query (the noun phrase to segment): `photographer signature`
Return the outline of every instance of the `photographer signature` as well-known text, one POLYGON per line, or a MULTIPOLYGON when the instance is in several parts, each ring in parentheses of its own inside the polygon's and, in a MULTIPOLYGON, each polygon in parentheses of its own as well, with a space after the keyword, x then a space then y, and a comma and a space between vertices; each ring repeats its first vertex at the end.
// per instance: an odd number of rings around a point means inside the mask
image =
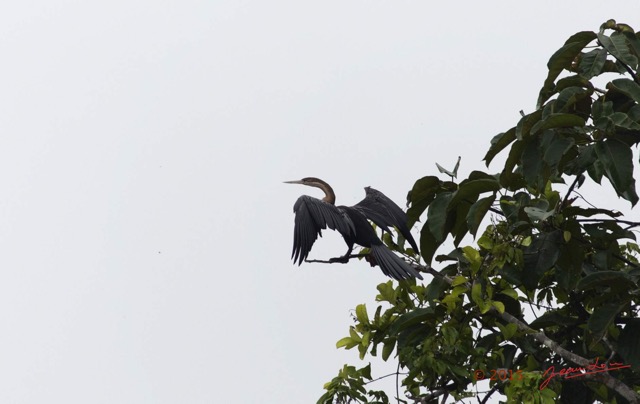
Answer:
POLYGON ((542 377, 548 376, 540 385, 540 390, 545 389, 552 379, 557 376, 562 376, 566 379, 582 377, 586 375, 622 369, 631 367, 622 363, 614 362, 598 364, 598 358, 596 358, 594 363, 590 364, 585 367, 577 367, 575 368, 571 367, 563 368, 556 372, 554 366, 550 366, 543 374, 542 377))

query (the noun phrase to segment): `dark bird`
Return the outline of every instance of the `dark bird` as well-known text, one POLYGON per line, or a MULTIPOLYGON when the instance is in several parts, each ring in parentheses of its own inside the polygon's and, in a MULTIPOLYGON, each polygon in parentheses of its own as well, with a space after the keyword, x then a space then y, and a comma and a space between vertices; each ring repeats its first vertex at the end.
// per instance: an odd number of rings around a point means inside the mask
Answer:
POLYGON ((424 279, 416 270, 386 247, 378 237, 369 220, 385 231, 390 232, 390 227, 396 227, 418 254, 418 247, 407 226, 407 217, 400 207, 382 193, 370 187, 365 188, 366 196, 362 201, 352 207, 344 206, 335 206, 335 194, 332 188, 325 182, 315 177, 308 177, 297 181, 285 181, 290 184, 300 184, 320 188, 325 194, 324 198, 320 199, 305 195, 299 197, 294 206, 295 220, 292 260, 300 265, 308 256, 314 243, 321 234, 322 230, 327 228, 338 231, 344 239, 348 247, 347 253, 342 257, 332 261, 347 262, 355 244, 369 248, 372 261, 378 264, 384 274, 395 279, 400 280, 414 277, 424 279))

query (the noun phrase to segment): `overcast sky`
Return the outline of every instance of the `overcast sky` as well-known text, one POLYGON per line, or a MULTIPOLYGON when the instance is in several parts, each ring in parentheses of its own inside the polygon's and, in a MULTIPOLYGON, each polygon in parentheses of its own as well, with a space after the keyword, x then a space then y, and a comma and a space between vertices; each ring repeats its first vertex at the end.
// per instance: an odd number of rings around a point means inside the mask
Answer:
MULTIPOLYGON (((5 2, 0 8, 0 311, 0 403, 312 403, 323 393, 322 386, 347 362, 363 367, 355 351, 336 350, 335 342, 347 334, 351 311, 360 302, 375 310, 376 285, 387 280, 378 269, 363 263, 293 266, 290 260, 293 228, 292 205, 300 194, 322 195, 316 190, 281 182, 315 175, 334 185, 338 204, 352 205, 364 197, 363 186, 375 186, 404 207, 405 195, 418 177, 436 174, 435 161, 448 168, 462 155, 461 177, 484 166, 481 161, 492 136, 516 124, 520 110, 531 112, 546 73, 546 61, 568 36, 580 30, 595 30, 610 17, 640 29, 640 3, 631 0, 611 2, 588 0, 510 2, 342 1, 37 1, 5 2)), ((342 255, 346 247, 338 235, 328 233, 314 246, 313 259, 342 255)), ((374 366, 374 377, 384 374, 374 366)))

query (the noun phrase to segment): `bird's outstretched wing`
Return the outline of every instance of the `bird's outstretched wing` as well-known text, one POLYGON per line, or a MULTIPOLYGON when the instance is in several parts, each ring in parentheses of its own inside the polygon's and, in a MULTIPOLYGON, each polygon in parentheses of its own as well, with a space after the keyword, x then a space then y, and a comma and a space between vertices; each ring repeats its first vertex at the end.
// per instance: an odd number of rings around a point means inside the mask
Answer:
POLYGON ((310 196, 302 195, 296 202, 294 206, 295 219, 294 236, 294 241, 292 253, 292 260, 300 265, 308 256, 314 243, 321 234, 321 230, 327 228, 339 231, 343 236, 353 234, 354 230, 354 226, 348 215, 334 205, 310 196))
POLYGON ((359 210, 370 220, 385 231, 389 231, 389 226, 395 226, 402 235, 409 243, 415 252, 419 253, 418 247, 407 225, 408 219, 404 211, 393 201, 381 192, 370 187, 365 187, 366 197, 360 202, 354 206, 359 210))

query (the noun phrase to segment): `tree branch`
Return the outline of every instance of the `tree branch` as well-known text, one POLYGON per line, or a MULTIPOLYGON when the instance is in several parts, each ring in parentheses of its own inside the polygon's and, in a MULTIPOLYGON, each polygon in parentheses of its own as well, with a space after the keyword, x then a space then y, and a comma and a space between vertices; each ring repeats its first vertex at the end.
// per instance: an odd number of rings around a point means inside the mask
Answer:
MULTIPOLYGON (((519 330, 526 333, 567 361, 574 363, 582 367, 588 366, 591 362, 585 358, 567 350, 551 339, 542 331, 538 331, 533 329, 525 322, 506 312, 500 313, 494 307, 488 312, 493 315, 501 318, 508 323, 515 324, 519 330)), ((624 383, 607 373, 596 373, 598 374, 585 375, 585 378, 603 383, 608 387, 619 394, 631 403, 640 403, 640 395, 624 383)), ((415 269, 427 273, 444 280, 451 285, 453 280, 449 277, 441 274, 428 265, 411 264, 415 269)), ((471 285, 467 283, 470 289, 471 285)))
POLYGON ((348 263, 349 260, 353 258, 361 258, 365 257, 369 255, 368 253, 364 253, 362 254, 352 254, 347 256, 330 258, 329 260, 314 260, 316 259, 311 260, 305 259, 305 262, 310 263, 324 263, 328 264, 337 263, 348 263))
POLYGON ((488 392, 480 402, 480 404, 486 404, 491 396, 493 394, 503 385, 500 383, 496 383, 488 392))

